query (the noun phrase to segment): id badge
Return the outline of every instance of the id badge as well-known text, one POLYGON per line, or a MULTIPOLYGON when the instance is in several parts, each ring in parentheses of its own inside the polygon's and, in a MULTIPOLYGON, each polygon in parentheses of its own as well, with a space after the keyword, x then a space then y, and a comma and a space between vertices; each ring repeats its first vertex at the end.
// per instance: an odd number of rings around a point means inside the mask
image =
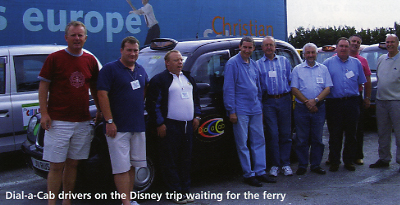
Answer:
POLYGON ((188 92, 181 92, 181 98, 184 99, 188 99, 189 97, 189 96, 188 92))
POLYGON ((346 73, 346 77, 349 79, 354 76, 354 75, 353 71, 350 71, 346 73))
POLYGON ((135 80, 131 82, 132 89, 135 90, 140 88, 140 85, 139 80, 135 80))
POLYGON ((323 84, 324 82, 323 83, 323 78, 322 77, 318 77, 316 78, 317 84, 323 84))
POLYGON ((277 77, 277 72, 275 71, 269 71, 268 73, 269 77, 277 77))

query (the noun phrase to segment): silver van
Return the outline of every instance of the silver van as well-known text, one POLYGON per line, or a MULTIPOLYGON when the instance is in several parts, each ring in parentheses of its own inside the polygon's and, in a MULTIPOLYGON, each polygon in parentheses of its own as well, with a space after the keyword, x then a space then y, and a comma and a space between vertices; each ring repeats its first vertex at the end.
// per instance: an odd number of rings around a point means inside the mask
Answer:
POLYGON ((31 116, 39 112, 38 93, 39 79, 37 78, 40 71, 45 60, 50 53, 66 48, 66 45, 16 45, 14 46, 0 46, 0 153, 13 151, 21 149, 21 145, 26 139, 26 132, 28 123, 31 116))

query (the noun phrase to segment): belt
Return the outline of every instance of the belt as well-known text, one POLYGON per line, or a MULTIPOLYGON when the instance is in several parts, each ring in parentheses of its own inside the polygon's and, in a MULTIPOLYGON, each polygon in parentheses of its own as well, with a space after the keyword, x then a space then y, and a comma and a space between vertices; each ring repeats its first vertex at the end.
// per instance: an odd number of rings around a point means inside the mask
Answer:
POLYGON ((289 92, 285 93, 276 95, 267 95, 269 99, 270 98, 278 99, 285 96, 289 94, 289 92))

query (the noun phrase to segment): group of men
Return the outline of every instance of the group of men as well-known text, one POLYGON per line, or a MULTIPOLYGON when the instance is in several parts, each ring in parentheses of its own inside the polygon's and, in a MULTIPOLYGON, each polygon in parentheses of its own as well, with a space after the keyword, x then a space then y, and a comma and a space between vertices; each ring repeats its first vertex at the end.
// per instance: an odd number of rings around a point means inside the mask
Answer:
MULTIPOLYGON (((39 91, 39 102, 42 112, 41 126, 46 130, 45 135, 43 159, 50 162, 50 168, 48 176, 48 192, 52 192, 56 197, 62 184, 64 192, 73 191, 76 177, 79 160, 88 158, 91 141, 91 131, 89 107, 89 87, 97 108, 96 120, 105 119, 105 132, 110 156, 112 172, 117 190, 121 195, 122 205, 138 204, 130 199, 130 193, 133 189, 135 176, 135 167, 147 167, 144 109, 144 101, 147 92, 146 107, 152 124, 156 125, 159 138, 159 149, 163 174, 169 192, 188 193, 190 186, 190 164, 193 132, 199 125, 200 107, 196 84, 191 76, 187 72, 182 71, 183 59, 179 51, 174 50, 167 53, 165 57, 166 70, 155 76, 150 82, 143 67, 136 62, 139 54, 139 41, 133 37, 127 37, 122 41, 120 51, 122 57, 112 62, 108 63, 99 71, 98 64, 95 58, 82 50, 87 38, 87 31, 85 25, 78 21, 71 21, 65 29, 65 38, 68 44, 67 48, 49 55, 39 75, 40 82, 39 91)), ((172 199, 177 203, 193 202, 184 195, 182 199, 172 199)), ((64 205, 71 204, 71 199, 66 197, 62 200, 64 205)), ((48 200, 48 204, 56 204, 56 198, 48 200)))
MULTIPOLYGON (((86 26, 78 21, 72 21, 65 28, 65 38, 68 48, 49 55, 40 73, 39 102, 42 116, 41 125, 45 130, 43 159, 51 162, 48 177, 48 191, 57 195, 62 183, 64 192, 73 191, 79 160, 89 158, 91 131, 89 107, 89 88, 97 108, 96 120, 105 120, 105 130, 115 182, 118 192, 126 196, 121 199, 123 205, 137 204, 129 198, 134 183, 135 167, 147 167, 144 110, 144 98, 150 122, 158 136, 158 147, 162 172, 168 191, 182 193, 184 198, 172 200, 177 203, 194 202, 184 194, 190 191, 190 167, 193 131, 198 128, 200 119, 200 102, 195 81, 183 68, 183 58, 179 51, 171 50, 164 57, 166 70, 154 76, 150 81, 143 67, 136 62, 139 54, 139 41, 133 37, 127 37, 121 42, 120 58, 107 64, 99 71, 96 59, 82 50, 87 38, 86 26)), ((233 125, 234 136, 245 183, 258 187, 262 186, 261 182, 275 183, 279 171, 288 176, 293 175, 290 165, 290 154, 292 145, 291 126, 292 92, 296 99, 294 114, 296 129, 295 148, 299 161, 297 175, 305 174, 309 163, 311 171, 320 174, 327 173, 320 166, 323 154, 322 131, 326 116, 329 132, 329 155, 330 171, 338 171, 344 131, 345 137, 343 160, 346 169, 355 171, 354 162, 362 163, 362 157, 356 158, 356 134, 361 105, 368 108, 371 90, 368 65, 350 56, 350 51, 358 51, 361 41, 360 36, 352 36, 349 40, 341 37, 337 42, 337 55, 328 59, 322 64, 316 62, 317 46, 309 42, 303 49, 305 61, 291 70, 291 65, 287 58, 275 54, 276 44, 274 37, 268 36, 263 39, 262 46, 265 55, 256 62, 250 59, 256 43, 251 37, 243 37, 239 46, 240 52, 229 60, 225 67, 224 102, 229 118, 233 125), (267 175, 267 155, 271 158, 271 167, 267 175), (359 97, 363 83, 365 87, 364 98, 359 97)), ((400 65, 397 36, 389 35, 386 40, 388 54, 380 57, 378 66, 377 114, 379 142, 379 160, 371 168, 388 166, 391 159, 390 148, 392 126, 397 138, 397 149, 400 145, 399 121, 400 97, 399 75, 400 65)), ((71 199, 64 198, 63 205, 71 204, 71 199)), ((57 199, 49 199, 48 204, 55 204, 57 199)), ((400 151, 397 150, 397 160, 400 164, 400 151)), ((358 59, 358 52, 353 52, 358 59)))
MULTIPOLYGON (((243 37, 239 46, 240 52, 229 60, 225 67, 224 96, 224 103, 230 120, 233 124, 234 135, 238 154, 243 172, 244 182, 252 186, 262 187, 261 182, 274 183, 279 171, 288 176, 293 175, 290 165, 290 153, 292 148, 291 125, 292 93, 296 98, 296 103, 294 111, 294 120, 296 131, 294 148, 299 162, 296 174, 301 175, 305 174, 309 164, 311 171, 320 174, 327 174, 320 166, 324 150, 324 145, 322 141, 323 128, 326 118, 329 132, 329 155, 327 163, 330 171, 337 172, 342 158, 345 170, 356 171, 354 164, 363 165, 363 112, 370 106, 371 90, 371 73, 367 60, 359 55, 359 50, 362 40, 360 36, 354 35, 348 39, 343 37, 338 39, 336 45, 336 54, 322 63, 316 62, 317 52, 317 45, 308 42, 303 48, 304 62, 298 65, 291 72, 290 62, 283 56, 275 55, 276 44, 274 38, 270 36, 265 37, 262 42, 263 57, 255 62, 250 57, 255 49, 254 40, 250 37, 243 37), (271 159, 269 177, 266 172, 266 154, 271 159), (263 126, 266 130, 264 136, 263 126)), ((400 91, 398 78, 399 38, 394 35, 388 35, 386 39, 388 54, 380 57, 377 70, 378 83, 377 106, 377 113, 379 144, 379 160, 375 163, 369 168, 388 167, 391 159, 390 145, 391 141, 391 128, 395 130, 397 146, 400 150, 399 109, 400 91)), ((397 162, 400 163, 400 151, 397 149, 397 162)))

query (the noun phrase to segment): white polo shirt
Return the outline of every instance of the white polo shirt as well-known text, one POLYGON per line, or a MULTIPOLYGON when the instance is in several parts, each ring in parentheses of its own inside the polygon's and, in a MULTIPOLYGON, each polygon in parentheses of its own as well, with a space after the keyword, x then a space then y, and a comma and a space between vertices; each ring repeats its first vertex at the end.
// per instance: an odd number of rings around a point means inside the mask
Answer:
POLYGON ((173 80, 169 88, 168 105, 168 111, 167 118, 180 121, 188 121, 193 120, 194 116, 194 108, 193 95, 192 97, 193 91, 193 86, 182 72, 180 72, 179 77, 176 74, 170 73, 173 77, 173 80))

